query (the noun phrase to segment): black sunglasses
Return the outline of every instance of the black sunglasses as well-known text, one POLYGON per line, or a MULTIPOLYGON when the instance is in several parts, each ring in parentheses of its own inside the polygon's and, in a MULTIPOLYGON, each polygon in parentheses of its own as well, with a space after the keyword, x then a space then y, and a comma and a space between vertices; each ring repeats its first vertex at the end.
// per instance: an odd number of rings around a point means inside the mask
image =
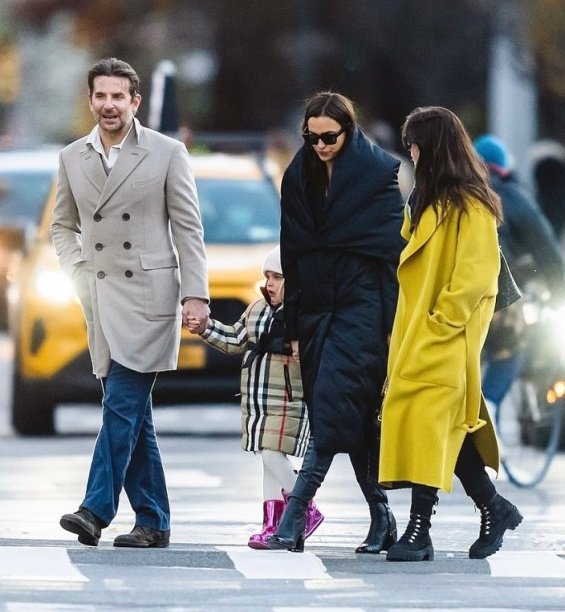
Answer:
POLYGON ((313 146, 317 144, 321 140, 326 145, 332 145, 336 144, 338 137, 346 130, 343 128, 338 132, 325 132, 321 134, 317 134, 312 132, 303 132, 302 135, 306 144, 313 146))

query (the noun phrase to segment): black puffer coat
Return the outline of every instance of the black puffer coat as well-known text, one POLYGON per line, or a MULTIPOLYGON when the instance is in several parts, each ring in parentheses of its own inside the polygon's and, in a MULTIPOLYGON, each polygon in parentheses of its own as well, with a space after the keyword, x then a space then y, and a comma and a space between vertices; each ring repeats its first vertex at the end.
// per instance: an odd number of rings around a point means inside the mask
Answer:
POLYGON ((316 225, 307 193, 304 147, 298 152, 285 173, 282 184, 281 255, 285 284, 285 319, 290 338, 299 340, 301 368, 312 433, 317 450, 323 452, 350 452, 366 443, 371 435, 371 423, 386 373, 387 355, 387 337, 392 327, 398 292, 396 272, 400 253, 405 243, 399 234, 403 218, 402 201, 397 182, 398 161, 368 140, 360 130, 356 129, 335 161, 321 224, 316 225))

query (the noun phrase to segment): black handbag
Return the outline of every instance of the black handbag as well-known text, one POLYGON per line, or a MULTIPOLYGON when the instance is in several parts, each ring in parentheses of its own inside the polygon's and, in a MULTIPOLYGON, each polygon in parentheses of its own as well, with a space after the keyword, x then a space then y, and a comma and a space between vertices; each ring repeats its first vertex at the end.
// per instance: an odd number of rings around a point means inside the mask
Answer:
POLYGON ((496 312, 509 306, 514 303, 522 297, 520 290, 511 272, 502 250, 500 250, 500 270, 498 278, 498 293, 496 297, 495 308, 495 312, 496 312))

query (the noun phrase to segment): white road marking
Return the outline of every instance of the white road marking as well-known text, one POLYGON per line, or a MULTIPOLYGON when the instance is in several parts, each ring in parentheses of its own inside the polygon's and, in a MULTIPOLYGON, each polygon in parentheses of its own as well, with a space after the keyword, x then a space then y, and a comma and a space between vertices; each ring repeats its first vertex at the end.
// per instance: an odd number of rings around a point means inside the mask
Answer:
POLYGON ((35 602, 7 602, 4 607, 5 612, 29 612, 33 609, 33 612, 62 612, 66 611, 73 612, 94 612, 97 608, 96 606, 88 604, 82 604, 46 603, 41 603, 33 601, 35 602))
POLYGON ((49 547, 22 547, 0 546, 0 579, 9 580, 76 582, 89 582, 74 565, 69 558, 66 549, 49 547))
POLYGON ((559 557, 555 552, 547 551, 533 551, 519 551, 499 552, 488 559, 491 571, 491 575, 495 577, 516 577, 529 578, 533 577, 548 578, 565 578, 565 560, 559 557))
POLYGON ((315 607, 308 606, 304 607, 273 607, 271 612, 367 612, 367 608, 351 607, 331 607, 327 606, 321 607, 315 607))
POLYGON ((213 475, 202 470, 194 469, 185 469, 169 468, 166 473, 167 484, 169 488, 179 488, 183 489, 190 488, 219 488, 222 484, 222 478, 213 475))
POLYGON ((226 552, 234 564, 236 570, 248 579, 277 579, 282 580, 286 579, 307 580, 331 580, 323 563, 314 554, 306 552, 302 553, 293 553, 286 551, 259 551, 250 549, 246 547, 215 547, 226 552))

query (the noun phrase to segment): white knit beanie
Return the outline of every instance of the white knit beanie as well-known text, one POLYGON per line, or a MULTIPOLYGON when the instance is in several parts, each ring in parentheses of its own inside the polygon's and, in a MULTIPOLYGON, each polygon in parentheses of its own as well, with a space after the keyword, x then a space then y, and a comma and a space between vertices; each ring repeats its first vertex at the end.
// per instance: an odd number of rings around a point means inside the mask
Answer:
POLYGON ((263 266, 263 275, 265 275, 267 271, 276 272, 274 273, 282 274, 282 269, 280 255, 280 248, 281 247, 277 246, 268 253, 264 261, 263 266))

